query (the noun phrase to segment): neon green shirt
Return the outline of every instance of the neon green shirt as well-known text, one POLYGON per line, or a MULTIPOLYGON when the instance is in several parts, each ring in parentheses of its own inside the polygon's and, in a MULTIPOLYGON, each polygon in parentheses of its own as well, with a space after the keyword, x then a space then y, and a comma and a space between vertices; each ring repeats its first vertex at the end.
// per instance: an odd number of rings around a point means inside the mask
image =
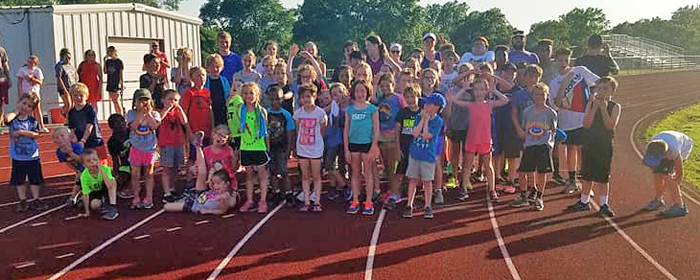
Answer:
POLYGON ((242 99, 241 95, 236 93, 233 97, 229 98, 227 105, 227 113, 228 125, 231 132, 231 137, 241 137, 240 126, 240 110, 243 103, 243 99, 242 99))
POLYGON ((243 151, 266 151, 267 149, 266 142, 264 137, 260 137, 258 130, 261 122, 256 119, 257 112, 246 112, 246 127, 241 135, 241 144, 240 149, 243 151))
MULTIPOLYGON (((100 191, 106 188, 101 173, 98 173, 97 178, 93 177, 87 168, 85 168, 80 177, 82 192, 84 195, 88 195, 94 191, 100 191)), ((107 176, 108 180, 114 180, 113 176, 112 176, 110 167, 102 165, 100 167, 107 176)))

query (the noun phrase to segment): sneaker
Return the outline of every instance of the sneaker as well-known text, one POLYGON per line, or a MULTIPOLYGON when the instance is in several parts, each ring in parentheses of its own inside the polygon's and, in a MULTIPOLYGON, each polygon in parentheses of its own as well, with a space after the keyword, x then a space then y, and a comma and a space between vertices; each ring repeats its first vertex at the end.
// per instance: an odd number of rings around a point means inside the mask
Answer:
POLYGON ((544 205, 543 201, 541 197, 537 197, 534 201, 534 209, 537 211, 542 211, 544 209, 544 205))
POLYGON ((203 140, 205 136, 205 133, 202 131, 196 131, 194 135, 192 141, 191 139, 191 144, 195 146, 196 147, 202 147, 203 145, 203 140))
POLYGON ((515 187, 508 185, 504 186, 498 186, 496 189, 504 193, 509 194, 514 194, 518 191, 517 190, 515 187))
POLYGON ((584 203, 579 200, 577 202, 567 207, 567 210, 577 212, 585 211, 589 211, 591 208, 590 203, 584 203))
POLYGON ((466 180, 466 182, 464 182, 464 186, 465 184, 464 188, 468 190, 472 190, 473 188, 473 186, 470 180, 466 180))
POLYGON ((357 214, 359 211, 359 202, 353 202, 355 201, 351 202, 349 207, 346 211, 347 214, 357 214))
POLYGON ((405 218, 409 219, 413 217, 413 207, 409 206, 407 206, 404 211, 402 217, 405 218))
POLYGON ((106 209, 106 212, 102 215, 102 219, 109 220, 115 220, 119 215, 116 206, 112 205, 108 205, 105 209, 106 209))
POLYGON ((492 202, 497 203, 500 201, 500 198, 498 194, 495 190, 491 190, 490 193, 489 197, 492 202))
POLYGON ((372 197, 372 202, 375 203, 379 201, 382 196, 382 192, 380 191, 374 191, 372 197))
POLYGON ((385 203, 383 204, 383 208, 387 210, 388 211, 390 211, 396 208, 396 199, 392 198, 388 198, 390 199, 385 203))
POLYGON ((534 203, 537 197, 537 191, 534 189, 529 189, 526 194, 526 195, 528 202, 533 203, 534 203))
POLYGON ((29 202, 30 206, 31 209, 39 211, 44 211, 48 209, 49 207, 43 200, 39 199, 32 200, 34 201, 29 202))
POLYGON ((510 206, 513 207, 520 207, 529 206, 530 204, 530 203, 527 198, 526 193, 522 192, 520 194, 515 200, 511 201, 510 206))
POLYGON ((374 213, 374 208, 373 203, 369 202, 370 203, 365 203, 364 208, 364 210, 362 212, 363 215, 373 215, 374 213))
POLYGON ((562 177, 559 173, 555 173, 552 179, 556 182, 558 186, 561 186, 566 185, 567 182, 566 179, 562 177))
POLYGON ((323 212, 323 209, 321 205, 319 204, 314 204, 313 208, 312 209, 313 212, 323 212))
POLYGON ((566 183, 565 187, 562 191, 562 193, 568 194, 572 194, 579 190, 578 186, 577 186, 576 182, 570 181, 566 183))
POLYGON ((145 209, 152 209, 154 206, 152 199, 144 199, 142 202, 142 208, 145 209))
POLYGON ((240 207, 239 211, 243 213, 248 212, 254 209, 255 209, 254 202, 252 201, 247 201, 240 207))
POLYGON ((453 176, 448 176, 447 182, 445 184, 446 187, 450 187, 453 188, 457 186, 457 181, 455 177, 453 176))
POLYGON ((602 205, 599 210, 599 214, 600 214, 606 217, 610 217, 611 218, 615 216, 615 214, 609 206, 608 204, 604 204, 606 205, 602 205))
POLYGON ((305 204, 303 205, 299 208, 299 212, 308 212, 310 208, 310 205, 305 204))
POLYGON ((262 201, 258 203, 257 212, 263 214, 268 212, 268 206, 266 201, 262 201))
POLYGON ((352 199, 352 193, 351 188, 346 186, 343 191, 344 195, 345 201, 351 201, 352 199))
POLYGON ((434 215, 433 210, 431 206, 426 206, 424 210, 424 213, 423 218, 428 219, 433 219, 434 217, 434 215))
POLYGON ((684 205, 680 205, 676 204, 671 207, 670 208, 660 212, 658 215, 660 216, 667 217, 678 217, 685 216, 689 213, 686 206, 684 205))
POLYGON ((123 199, 131 199, 135 197, 133 190, 134 189, 129 188, 125 188, 123 189, 117 193, 118 198, 123 199))
POLYGON ((165 203, 172 203, 177 201, 178 199, 179 201, 179 197, 174 194, 174 192, 170 191, 172 192, 169 192, 163 197, 162 202, 165 203))
POLYGON ((143 205, 141 201, 138 197, 134 197, 130 206, 130 209, 134 210, 143 209, 143 205))
POLYGON ((333 201, 339 197, 341 197, 340 196, 335 188, 331 188, 328 192, 327 196, 326 194, 328 200, 331 201, 333 201))
POLYGON ((655 211, 659 209, 665 205, 664 201, 655 198, 647 204, 644 208, 644 210, 649 211, 655 211))
POLYGON ((439 189, 440 190, 436 190, 434 195, 433 202, 437 206, 443 205, 444 203, 444 201, 443 190, 439 189))
POLYGON ((462 188, 461 187, 458 191, 458 194, 457 199, 461 201, 466 201, 469 197, 468 191, 466 189, 462 188))
POLYGON ((29 210, 29 203, 25 200, 20 200, 18 204, 16 204, 15 209, 16 212, 25 212, 29 210))

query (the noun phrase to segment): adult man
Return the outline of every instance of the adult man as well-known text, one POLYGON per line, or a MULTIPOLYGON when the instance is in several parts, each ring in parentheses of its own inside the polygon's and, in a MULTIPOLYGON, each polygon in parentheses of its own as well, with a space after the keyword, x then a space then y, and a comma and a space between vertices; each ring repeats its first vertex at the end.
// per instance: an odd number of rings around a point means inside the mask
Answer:
POLYGON ((518 63, 523 62, 530 64, 539 64, 540 61, 537 54, 529 52, 525 50, 526 39, 523 31, 519 30, 515 30, 512 35, 511 42, 513 48, 508 54, 510 62, 511 62, 517 65, 518 63))
POLYGON ((600 35, 590 35, 588 42, 588 50, 585 55, 577 59, 575 65, 578 66, 584 66, 600 77, 612 75, 617 75, 619 71, 619 67, 611 55, 609 46, 605 43, 600 35))

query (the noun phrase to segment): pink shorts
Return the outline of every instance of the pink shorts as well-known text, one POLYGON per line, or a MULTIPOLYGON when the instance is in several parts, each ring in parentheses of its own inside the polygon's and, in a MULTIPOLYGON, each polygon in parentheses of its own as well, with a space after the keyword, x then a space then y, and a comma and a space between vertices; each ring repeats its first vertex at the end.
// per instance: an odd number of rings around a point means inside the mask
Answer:
POLYGON ((490 144, 471 144, 467 143, 465 146, 465 150, 467 153, 474 154, 481 156, 484 155, 488 155, 492 150, 492 145, 490 144))
POLYGON ((147 152, 141 151, 131 146, 130 151, 129 158, 131 166, 137 166, 135 167, 146 166, 150 166, 154 164, 155 162, 156 156, 156 152, 147 152))

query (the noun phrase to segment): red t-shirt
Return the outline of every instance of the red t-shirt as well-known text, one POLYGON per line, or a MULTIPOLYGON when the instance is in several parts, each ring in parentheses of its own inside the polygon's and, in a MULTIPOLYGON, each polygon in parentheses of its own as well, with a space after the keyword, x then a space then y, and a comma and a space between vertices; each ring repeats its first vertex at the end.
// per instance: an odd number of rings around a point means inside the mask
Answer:
POLYGON ((165 114, 159 127, 159 134, 158 141, 160 146, 182 146, 185 138, 183 124, 177 116, 181 110, 178 107, 165 114))
POLYGON ((190 88, 184 92, 182 100, 182 106, 188 118, 190 128, 193 133, 201 130, 205 133, 205 137, 210 137, 212 128, 212 101, 210 91, 205 88, 200 89, 190 88))
MULTIPOLYGON (((167 72, 168 71, 168 67, 161 63, 160 68, 158 71, 158 74, 164 75, 166 83, 168 82, 169 76, 167 72)), ((161 61, 169 64, 169 62, 167 56, 164 52, 160 52, 160 51, 156 54, 161 60, 161 61)))
POLYGON ((238 184, 235 175, 232 164, 231 166, 233 156, 232 158, 233 149, 229 145, 225 145, 223 149, 217 153, 215 153, 212 146, 205 147, 203 151, 204 157, 206 162, 207 170, 211 170, 212 168, 216 171, 221 170, 226 170, 229 174, 231 181, 231 188, 236 189, 238 184))

